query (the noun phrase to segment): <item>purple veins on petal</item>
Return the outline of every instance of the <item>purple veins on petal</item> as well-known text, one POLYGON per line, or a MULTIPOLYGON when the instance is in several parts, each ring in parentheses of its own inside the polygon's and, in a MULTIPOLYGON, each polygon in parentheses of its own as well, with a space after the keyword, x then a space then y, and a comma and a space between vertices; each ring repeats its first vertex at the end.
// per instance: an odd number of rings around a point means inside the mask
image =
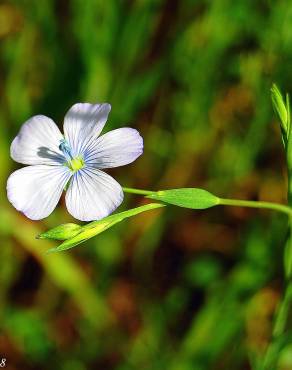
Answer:
POLYGON ((92 137, 98 137, 102 130, 107 120, 111 108, 110 104, 105 103, 101 104, 77 103, 70 108, 65 117, 64 122, 64 133, 65 137, 72 149, 75 155, 83 154, 84 149, 92 137))
POLYGON ((67 191, 66 196, 66 205, 69 212, 73 217, 83 221, 88 221, 101 219, 107 216, 115 210, 121 203, 123 199, 123 192, 119 183, 110 176, 102 171, 92 168, 84 168, 74 174, 74 175, 67 191))
POLYGON ((43 164, 54 165, 58 165, 64 162, 64 157, 58 146, 59 142, 63 137, 60 131, 54 122, 48 117, 41 115, 37 115, 26 121, 22 126, 18 134, 13 141, 10 149, 11 157, 17 162, 28 165, 39 165, 43 164))
POLYGON ((34 165, 36 166, 31 166, 25 167, 12 173, 8 179, 7 184, 7 194, 9 201, 13 204, 16 209, 24 214, 29 218, 33 220, 39 220, 50 215, 55 208, 61 196, 63 190, 72 175, 69 169, 63 166, 34 165))
POLYGON ((87 148, 84 154, 85 163, 90 166, 101 169, 122 166, 130 163, 136 160, 143 152, 143 140, 138 131, 131 128, 118 128, 120 129, 113 130, 97 138, 91 146, 87 148))
POLYGON ((37 220, 47 217, 55 208, 66 185, 68 185, 66 196, 66 205, 69 212, 73 217, 83 221, 97 220, 107 216, 115 210, 121 203, 123 199, 123 192, 119 183, 100 169, 122 166, 131 163, 143 153, 143 140, 138 131, 131 128, 122 128, 111 131, 101 136, 99 136, 106 122, 111 106, 106 103, 100 104, 78 103, 69 108, 64 120, 64 137, 53 121, 48 117, 40 115, 31 118, 25 122, 11 145, 11 157, 18 162, 29 166, 16 171, 9 176, 7 183, 7 192, 8 198, 15 208, 33 220, 37 220))

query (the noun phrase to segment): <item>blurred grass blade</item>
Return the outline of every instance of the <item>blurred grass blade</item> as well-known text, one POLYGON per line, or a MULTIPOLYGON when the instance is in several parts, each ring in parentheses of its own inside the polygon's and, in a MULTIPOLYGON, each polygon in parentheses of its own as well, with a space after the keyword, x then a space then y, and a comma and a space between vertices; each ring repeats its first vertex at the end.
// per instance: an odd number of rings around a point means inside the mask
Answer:
POLYGON ((36 238, 39 239, 47 239, 62 240, 66 240, 75 236, 81 231, 82 227, 79 225, 71 223, 66 223, 68 224, 63 224, 56 227, 38 235, 36 238))
POLYGON ((207 191, 203 189, 195 188, 183 188, 179 189, 175 189, 159 191, 147 196, 148 198, 186 208, 197 209, 206 209, 215 206, 219 204, 219 198, 207 191))
POLYGON ((143 212, 162 207, 165 205, 157 203, 151 203, 149 204, 132 209, 109 216, 101 220, 94 221, 82 227, 78 234, 62 243, 61 245, 55 248, 49 249, 48 252, 57 252, 66 250, 72 248, 81 243, 97 235, 116 224, 120 222, 126 218, 131 217, 143 212))
POLYGON ((290 133, 291 124, 290 107, 290 100, 289 95, 290 94, 286 93, 286 101, 287 117, 287 122, 288 136, 290 133))

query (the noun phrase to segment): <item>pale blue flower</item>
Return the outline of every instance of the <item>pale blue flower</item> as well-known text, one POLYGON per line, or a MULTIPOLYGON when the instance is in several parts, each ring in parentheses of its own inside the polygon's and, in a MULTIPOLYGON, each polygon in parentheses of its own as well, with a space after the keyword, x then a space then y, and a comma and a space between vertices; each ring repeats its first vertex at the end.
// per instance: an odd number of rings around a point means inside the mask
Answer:
POLYGON ((53 121, 48 117, 41 115, 34 116, 23 124, 18 134, 11 144, 11 156, 15 161, 29 166, 13 172, 8 179, 7 186, 8 198, 15 208, 23 213, 29 218, 35 220, 42 219, 50 215, 56 206, 64 189, 68 185, 65 199, 67 208, 70 214, 77 219, 84 221, 96 220, 105 217, 114 211, 121 203, 123 199, 123 192, 121 186, 110 176, 101 170, 129 164, 143 153, 143 140, 136 129, 128 128, 120 128, 109 132, 100 136, 111 108, 109 104, 99 104, 79 103, 72 106, 65 116, 64 123, 64 137, 53 121))

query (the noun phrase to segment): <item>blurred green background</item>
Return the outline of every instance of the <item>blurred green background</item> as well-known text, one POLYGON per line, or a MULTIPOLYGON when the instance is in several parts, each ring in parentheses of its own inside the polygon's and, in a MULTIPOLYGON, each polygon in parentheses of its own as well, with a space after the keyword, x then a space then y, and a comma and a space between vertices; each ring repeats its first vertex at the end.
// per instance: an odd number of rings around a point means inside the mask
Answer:
MULTIPOLYGON (((193 211, 169 207, 149 212, 128 220, 70 251, 54 255, 45 255, 45 250, 57 244, 34 239, 36 234, 62 223, 73 221, 68 214, 63 201, 50 217, 40 222, 31 222, 15 210, 7 201, 5 188, 8 175, 19 166, 10 159, 9 146, 24 121, 35 114, 47 114, 62 126, 62 119, 71 105, 77 102, 109 102, 113 107, 105 130, 129 125, 140 130, 145 142, 144 155, 131 165, 109 171, 122 185, 155 190, 180 187, 202 187, 220 196, 286 202, 286 179, 284 158, 279 128, 272 111, 269 90, 272 82, 277 82, 283 91, 292 91, 292 1, 242 0, 79 0, 3 1, 0 5, 0 203, 0 358, 5 357, 7 369, 36 370, 44 369, 77 370, 93 369, 110 370, 150 369, 155 370, 248 370, 260 363, 271 336, 273 314, 283 291, 283 247, 286 231, 286 217, 271 212, 236 208, 216 208, 205 211, 193 211)), ((292 370, 292 347, 285 347, 281 353, 277 369, 292 370)), ((120 210, 144 204, 143 198, 127 194, 120 210)))

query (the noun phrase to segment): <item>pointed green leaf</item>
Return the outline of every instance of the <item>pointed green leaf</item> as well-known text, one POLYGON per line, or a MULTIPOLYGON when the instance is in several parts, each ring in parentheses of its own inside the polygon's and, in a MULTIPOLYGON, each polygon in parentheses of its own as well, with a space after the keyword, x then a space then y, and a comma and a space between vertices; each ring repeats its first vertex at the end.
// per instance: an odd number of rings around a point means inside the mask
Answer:
POLYGON ((67 240, 57 247, 51 249, 47 252, 57 252, 66 250, 72 248, 81 243, 97 235, 116 224, 120 222, 126 218, 134 216, 142 212, 162 207, 165 205, 157 203, 151 203, 149 204, 132 209, 109 216, 101 220, 94 221, 82 227, 81 228, 78 234, 67 240))
POLYGON ((39 239, 46 239, 65 240, 73 237, 76 235, 81 231, 82 227, 79 225, 71 223, 66 223, 68 224, 63 224, 56 227, 38 235, 36 238, 39 239))
POLYGON ((289 130, 289 124, 290 120, 289 113, 289 99, 286 95, 286 98, 287 108, 281 93, 277 86, 274 83, 271 89, 271 96, 272 102, 274 109, 280 120, 282 133, 286 142, 288 138, 289 130))
POLYGON ((159 191, 147 196, 149 198, 166 203, 172 204, 181 207, 195 209, 206 209, 215 206, 219 204, 219 198, 207 191, 202 189, 196 188, 183 188, 179 189, 175 189, 159 191))

